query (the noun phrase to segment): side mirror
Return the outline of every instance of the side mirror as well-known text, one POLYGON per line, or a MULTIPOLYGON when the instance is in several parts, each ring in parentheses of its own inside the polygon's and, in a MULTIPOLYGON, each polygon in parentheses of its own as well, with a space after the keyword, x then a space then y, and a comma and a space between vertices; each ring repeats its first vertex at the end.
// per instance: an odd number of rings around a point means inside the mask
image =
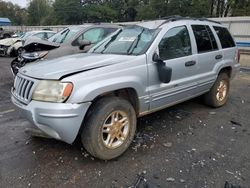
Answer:
POLYGON ((163 62, 163 61, 156 52, 155 54, 154 52, 153 59, 152 57, 153 62, 160 63, 158 62, 163 62))
POLYGON ((82 40, 78 42, 79 44, 79 48, 80 50, 84 50, 85 47, 91 45, 91 42, 87 40, 82 40))
POLYGON ((159 80, 163 83, 169 83, 171 81, 172 75, 172 69, 171 67, 167 67, 164 62, 159 56, 157 53, 154 53, 153 57, 153 61, 157 63, 156 64, 158 72, 159 80))

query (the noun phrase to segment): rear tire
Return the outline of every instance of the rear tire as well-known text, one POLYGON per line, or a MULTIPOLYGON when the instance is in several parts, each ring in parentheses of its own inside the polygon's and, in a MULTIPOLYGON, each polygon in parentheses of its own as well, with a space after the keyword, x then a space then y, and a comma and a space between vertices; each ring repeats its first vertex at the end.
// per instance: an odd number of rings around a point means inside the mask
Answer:
POLYGON ((132 105, 126 100, 116 97, 107 97, 99 100, 91 107, 86 117, 86 121, 84 122, 83 129, 81 133, 81 137, 83 145, 88 152, 95 157, 104 160, 109 160, 117 157, 124 153, 131 143, 133 139, 136 129, 136 116, 135 111, 132 105))
POLYGON ((230 88, 230 79, 227 73, 220 73, 218 77, 210 91, 206 94, 204 96, 204 100, 205 104, 206 104, 212 107, 217 108, 222 106, 227 102, 229 90, 230 88))

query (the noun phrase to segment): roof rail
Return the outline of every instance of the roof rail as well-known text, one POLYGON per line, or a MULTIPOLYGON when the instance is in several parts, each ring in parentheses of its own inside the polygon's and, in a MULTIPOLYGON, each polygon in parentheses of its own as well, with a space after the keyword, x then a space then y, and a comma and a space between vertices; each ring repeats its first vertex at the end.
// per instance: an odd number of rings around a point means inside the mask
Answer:
POLYGON ((174 16, 170 16, 157 19, 160 20, 166 20, 157 27, 159 27, 166 23, 171 22, 182 20, 193 20, 206 21, 215 23, 220 24, 222 23, 216 21, 205 18, 199 18, 187 17, 183 17, 179 15, 172 15, 174 16))

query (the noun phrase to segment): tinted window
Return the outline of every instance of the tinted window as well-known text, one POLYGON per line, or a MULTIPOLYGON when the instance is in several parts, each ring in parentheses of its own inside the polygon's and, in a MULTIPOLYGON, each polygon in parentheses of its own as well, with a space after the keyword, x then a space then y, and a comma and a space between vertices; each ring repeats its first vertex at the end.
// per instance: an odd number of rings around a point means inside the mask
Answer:
MULTIPOLYGON (((211 37, 207 29, 207 26, 203 25, 192 25, 192 28, 195 36, 197 47, 198 53, 202 53, 214 50, 213 45, 212 39, 211 41, 210 38, 211 37)), ((215 49, 217 49, 216 47, 215 49)))
POLYGON ((206 26, 206 28, 209 34, 209 36, 213 49, 216 50, 218 49, 218 46, 216 40, 212 31, 209 26, 206 26))
POLYGON ((220 40, 222 47, 222 48, 226 48, 235 47, 235 43, 231 35, 227 29, 222 27, 214 27, 215 30, 220 40))
POLYGON ((161 41, 159 45, 159 54, 161 59, 165 60, 182 57, 187 56, 192 54, 191 47, 190 37, 187 28, 184 26, 179 26, 181 27, 176 27, 169 30, 164 36, 161 41))

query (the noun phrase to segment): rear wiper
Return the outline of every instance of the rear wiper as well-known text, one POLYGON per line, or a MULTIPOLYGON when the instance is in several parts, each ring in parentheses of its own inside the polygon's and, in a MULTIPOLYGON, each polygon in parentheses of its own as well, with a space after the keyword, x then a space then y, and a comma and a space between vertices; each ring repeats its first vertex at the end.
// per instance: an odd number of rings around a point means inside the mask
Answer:
POLYGON ((135 48, 137 48, 138 44, 145 29, 143 28, 141 32, 136 38, 137 39, 133 41, 131 45, 130 46, 127 51, 127 55, 128 55, 132 54, 135 48), (136 43, 134 42, 136 41, 136 43), (135 45, 133 44, 135 43, 135 45), (132 46, 134 45, 134 47, 132 46), (133 50, 132 48, 133 47, 133 50))

